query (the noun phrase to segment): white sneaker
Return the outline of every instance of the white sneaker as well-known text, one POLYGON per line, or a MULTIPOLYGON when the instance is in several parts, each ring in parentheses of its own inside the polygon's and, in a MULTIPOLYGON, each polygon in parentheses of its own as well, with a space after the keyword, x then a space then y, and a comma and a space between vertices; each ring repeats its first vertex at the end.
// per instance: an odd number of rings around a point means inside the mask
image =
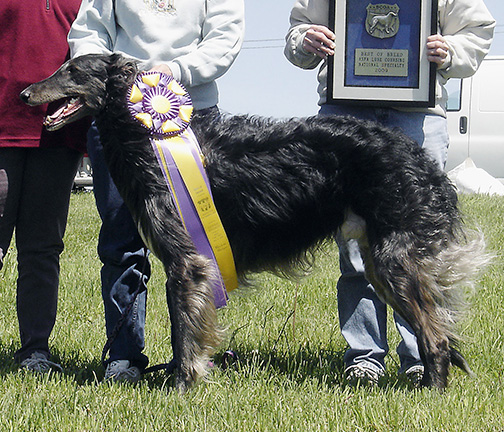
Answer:
POLYGON ((408 368, 405 372, 405 374, 407 378, 415 388, 417 388, 421 386, 421 382, 423 378, 424 372, 424 366, 422 365, 415 365, 408 368))
POLYGON ((105 373, 105 380, 112 380, 116 382, 123 382, 136 383, 140 379, 141 375, 140 369, 135 366, 130 366, 130 360, 117 360, 109 363, 107 366, 105 373))
POLYGON ((363 385, 374 386, 378 384, 379 380, 384 374, 384 372, 376 370, 363 364, 358 363, 345 368, 345 374, 347 383, 352 386, 363 385))
POLYGON ((31 356, 22 361, 20 365, 23 369, 34 372, 43 373, 47 373, 52 370, 56 370, 62 373, 63 369, 59 364, 49 361, 45 355, 39 352, 33 352, 31 356))

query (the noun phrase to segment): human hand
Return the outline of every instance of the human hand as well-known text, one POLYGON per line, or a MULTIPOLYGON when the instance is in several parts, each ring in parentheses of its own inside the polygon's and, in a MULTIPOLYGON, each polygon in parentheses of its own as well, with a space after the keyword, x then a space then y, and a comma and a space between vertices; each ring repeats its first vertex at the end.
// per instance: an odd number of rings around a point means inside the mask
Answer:
POLYGON ((317 25, 312 25, 306 33, 303 42, 303 49, 307 52, 312 53, 323 59, 330 55, 334 55, 334 50, 335 46, 334 42, 335 38, 335 34, 325 26, 317 25))
POLYGON ((174 75, 168 65, 164 64, 160 64, 152 67, 149 71, 150 72, 161 72, 166 74, 170 76, 174 75))
POLYGON ((439 34, 435 34, 428 37, 427 42, 427 57, 430 62, 437 63, 438 67, 443 65, 449 53, 449 48, 444 37, 439 34))

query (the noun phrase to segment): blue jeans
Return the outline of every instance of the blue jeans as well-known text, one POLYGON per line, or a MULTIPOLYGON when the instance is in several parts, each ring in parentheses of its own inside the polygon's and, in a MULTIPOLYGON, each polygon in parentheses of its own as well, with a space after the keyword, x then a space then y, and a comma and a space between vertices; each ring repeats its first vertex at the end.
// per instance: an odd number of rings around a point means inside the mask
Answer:
POLYGON ((111 177, 104 159, 103 149, 96 125, 93 123, 88 133, 88 151, 93 169, 93 186, 96 203, 102 222, 99 239, 98 253, 103 265, 101 271, 102 293, 104 307, 107 338, 110 338, 123 312, 132 302, 135 293, 140 283, 140 290, 131 311, 126 318, 119 332, 114 338, 110 348, 108 361, 127 360, 142 370, 148 365, 148 357, 142 353, 145 345, 144 335, 147 293, 146 285, 151 273, 147 250, 137 230, 136 226, 111 177))
MULTIPOLYGON (((378 372, 385 371, 385 357, 389 349, 387 341, 387 306, 379 300, 371 284, 365 279, 364 268, 356 241, 352 240, 345 242, 338 236, 337 240, 340 251, 340 267, 342 275, 338 282, 338 306, 341 332, 349 347, 345 354, 344 360, 347 367, 359 363, 378 372)), ((333 105, 322 105, 319 115, 350 115, 363 119, 376 121, 389 128, 398 128, 421 145, 442 170, 445 165, 449 141, 445 117, 416 112, 399 111, 394 109, 333 105)), ((420 357, 416 338, 412 329, 400 316, 394 314, 395 323, 402 339, 397 349, 400 361, 400 373, 413 366, 422 364, 420 357)))

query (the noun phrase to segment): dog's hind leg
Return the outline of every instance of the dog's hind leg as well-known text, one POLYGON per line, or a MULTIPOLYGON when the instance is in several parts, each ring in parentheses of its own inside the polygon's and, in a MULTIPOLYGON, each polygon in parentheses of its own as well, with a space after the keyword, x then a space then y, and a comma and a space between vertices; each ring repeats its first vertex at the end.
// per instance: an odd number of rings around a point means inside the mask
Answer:
POLYGON ((481 246, 477 241, 466 248, 461 247, 455 238, 445 242, 440 242, 436 245, 432 244, 429 252, 414 241, 416 237, 405 232, 396 233, 389 235, 378 244, 371 247, 363 241, 361 249, 366 267, 366 276, 375 288, 378 295, 395 309, 410 325, 416 334, 420 353, 425 369, 422 385, 436 387, 442 389, 446 387, 450 363, 458 366, 467 372, 471 373, 466 361, 453 346, 458 339, 453 330, 461 300, 461 292, 457 287, 458 283, 463 281, 465 276, 462 262, 468 262, 470 255, 477 261, 481 246))
POLYGON ((419 278, 415 273, 415 265, 408 261, 403 261, 401 257, 391 257, 387 259, 370 259, 370 254, 364 250, 364 254, 369 256, 364 259, 366 270, 366 278, 371 282, 380 298, 387 303, 409 323, 416 335, 420 354, 425 369, 422 385, 443 388, 447 386, 447 379, 450 362, 450 333, 445 323, 439 315, 436 301, 425 287, 421 286, 419 278))
POLYGON ((365 220, 348 210, 344 224, 341 228, 341 233, 346 240, 352 238, 357 240, 365 267, 366 277, 374 287, 378 296, 385 302, 391 305, 411 326, 417 337, 421 358, 425 368, 423 385, 441 388, 446 387, 449 366, 452 356, 456 359, 464 357, 450 347, 454 337, 449 328, 450 319, 449 314, 449 305, 446 299, 442 300, 435 294, 439 287, 433 288, 428 285, 434 283, 434 279, 421 276, 426 272, 416 258, 415 254, 409 246, 415 243, 406 240, 404 235, 392 235, 385 241, 373 248, 369 245, 365 220), (440 303, 444 304, 445 310, 441 311, 440 303))

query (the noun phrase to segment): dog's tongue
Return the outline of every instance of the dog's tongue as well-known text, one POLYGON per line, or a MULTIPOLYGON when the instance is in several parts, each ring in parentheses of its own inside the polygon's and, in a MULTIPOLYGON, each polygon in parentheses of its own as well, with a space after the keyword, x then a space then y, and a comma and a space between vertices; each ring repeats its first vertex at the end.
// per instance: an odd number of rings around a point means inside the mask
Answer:
POLYGON ((81 108, 84 104, 79 100, 81 99, 74 98, 67 100, 53 113, 49 115, 45 118, 44 125, 46 127, 62 122, 66 118, 70 116, 81 108))

